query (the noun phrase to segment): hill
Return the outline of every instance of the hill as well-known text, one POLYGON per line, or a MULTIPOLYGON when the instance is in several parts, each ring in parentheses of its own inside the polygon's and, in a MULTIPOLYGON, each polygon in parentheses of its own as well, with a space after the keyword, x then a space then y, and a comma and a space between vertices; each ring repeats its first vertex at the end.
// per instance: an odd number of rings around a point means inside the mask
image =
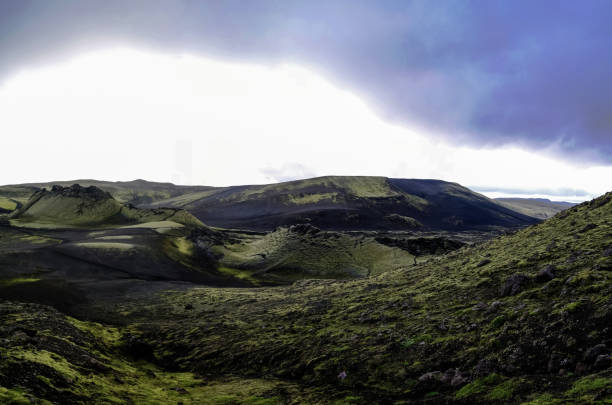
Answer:
MULTIPOLYGON (((503 206, 490 199, 457 184, 436 180, 392 179, 381 177, 345 176, 328 176, 317 178, 265 185, 236 186, 228 187, 176 186, 169 183, 153 183, 140 180, 129 182, 102 182, 91 180, 78 181, 82 185, 92 185, 107 191, 119 202, 128 203, 141 208, 155 208, 168 207, 184 209, 206 224, 219 227, 263 231, 273 231, 276 227, 307 223, 325 230, 487 230, 499 228, 519 227, 535 223, 536 219, 503 206)), ((41 183, 0 187, 0 197, 8 198, 23 204, 31 194, 41 187, 51 187, 50 183, 41 183)), ((71 182, 59 182, 64 185, 71 182)))
POLYGON ((260 237, 255 236, 235 240, 213 248, 219 255, 221 269, 229 272, 239 270, 237 274, 267 281, 280 283, 304 279, 315 279, 320 278, 331 279, 356 278, 372 276, 404 266, 408 263, 416 263, 416 257, 404 250, 395 248, 379 243, 372 237, 352 236, 338 232, 322 231, 310 225, 301 224, 279 229, 260 237))
POLYGON ((207 191, 203 193, 194 193, 156 202, 150 206, 168 206, 184 208, 206 223, 214 226, 268 231, 280 226, 302 223, 309 223, 319 228, 332 230, 399 229, 407 230, 430 229, 460 230, 469 229, 489 229, 493 227, 515 227, 535 223, 534 219, 501 206, 493 201, 457 184, 436 180, 422 180, 390 179, 382 177, 349 177, 329 176, 267 185, 239 186, 207 191))
POLYGON ((100 225, 109 226, 123 224, 131 224, 151 222, 170 221, 183 225, 202 226, 203 224, 186 211, 178 209, 139 209, 132 206, 123 204, 112 197, 110 193, 104 191, 94 186, 84 187, 77 184, 67 187, 55 185, 50 190, 44 189, 37 191, 20 207, 11 213, 10 217, 15 224, 38 227, 46 224, 53 227, 72 226, 85 226, 100 225))
POLYGON ((496 198, 495 201, 504 206, 517 212, 539 219, 547 219, 564 210, 576 205, 575 203, 556 201, 552 201, 548 199, 536 198, 496 198))
MULTIPOLYGON (((285 287, 227 288, 173 284, 154 291, 142 288, 121 300, 79 303, 81 307, 97 307, 86 316, 103 323, 98 324, 67 317, 48 307, 9 301, 1 305, 0 350, 0 399, 38 398, 72 404, 89 401, 107 403, 179 401, 183 403, 290 404, 565 404, 607 404, 612 399, 612 192, 592 201, 575 206, 540 224, 414 265, 410 264, 371 277, 349 280, 301 280, 285 287)), ((287 228, 273 238, 292 239, 287 228)))
POLYGON ((130 204, 136 206, 187 194, 209 190, 214 190, 214 187, 198 186, 181 186, 170 183, 163 183, 151 182, 143 180, 137 180, 126 182, 117 182, 103 181, 88 179, 78 179, 78 180, 20 184, 0 186, 0 196, 11 199, 17 202, 24 203, 29 199, 32 194, 42 189, 50 189, 54 186, 69 187, 74 184, 78 184, 83 187, 97 187, 111 194, 118 202, 130 204))

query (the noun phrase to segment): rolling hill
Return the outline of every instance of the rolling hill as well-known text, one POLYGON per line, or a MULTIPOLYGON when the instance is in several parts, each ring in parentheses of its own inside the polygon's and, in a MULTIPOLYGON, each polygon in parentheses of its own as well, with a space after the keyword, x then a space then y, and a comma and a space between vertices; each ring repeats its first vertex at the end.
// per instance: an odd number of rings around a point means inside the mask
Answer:
POLYGON ((268 231, 280 226, 301 223, 309 223, 322 229, 338 230, 365 229, 483 229, 495 227, 515 227, 535 223, 534 219, 501 206, 489 199, 457 184, 434 180, 389 179, 382 177, 345 177, 329 176, 268 185, 227 187, 213 192, 197 193, 155 202, 150 206, 170 206, 184 208, 206 223, 214 226, 268 231))
POLYGON ((25 203, 10 214, 13 223, 33 227, 39 227, 45 224, 55 227, 68 226, 79 226, 131 224, 152 222, 171 221, 182 225, 203 226, 200 221, 184 210, 171 208, 155 209, 140 209, 119 202, 109 193, 94 186, 82 187, 78 183, 69 187, 53 186, 50 190, 44 189, 36 191, 25 203))
MULTIPOLYGON (((337 176, 328 176, 275 184, 225 187, 178 186, 167 183, 154 183, 138 180, 131 182, 103 182, 91 180, 77 181, 83 186, 96 186, 108 192, 119 202, 128 203, 141 208, 178 208, 186 210, 208 225, 220 227, 264 231, 270 231, 280 226, 308 223, 325 230, 487 230, 496 228, 519 227, 535 223, 537 219, 515 211, 457 184, 437 180, 393 179, 381 177, 337 176)), ((8 186, 0 187, 0 196, 24 204, 32 193, 43 187, 50 188, 55 184, 66 185, 74 182, 58 182, 8 186)))
POLYGON ((496 198, 495 201, 504 206, 517 212, 539 219, 547 219, 564 210, 576 205, 575 203, 556 201, 552 201, 548 199, 536 198, 496 198))

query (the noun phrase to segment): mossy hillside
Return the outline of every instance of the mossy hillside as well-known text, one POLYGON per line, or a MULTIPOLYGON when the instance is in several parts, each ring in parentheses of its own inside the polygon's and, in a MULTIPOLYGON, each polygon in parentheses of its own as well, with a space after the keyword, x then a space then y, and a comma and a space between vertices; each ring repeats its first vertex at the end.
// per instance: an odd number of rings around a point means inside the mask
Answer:
POLYGON ((203 227, 202 223, 186 211, 173 208, 139 209, 129 205, 125 205, 113 198, 110 194, 92 186, 86 188, 76 184, 70 187, 54 186, 50 191, 46 190, 35 192, 25 205, 11 215, 14 223, 29 227, 38 227, 38 224, 49 224, 54 227, 71 226, 83 227, 90 226, 114 226, 126 224, 170 221, 192 227, 203 227))
POLYGON ((120 203, 110 197, 99 200, 90 200, 77 197, 70 197, 59 195, 53 195, 42 192, 34 195, 32 199, 20 210, 13 215, 13 219, 17 219, 21 222, 36 222, 73 225, 89 225, 102 224, 108 222, 112 218, 118 216, 122 207, 120 203))
POLYGON ((81 179, 69 181, 57 181, 49 183, 35 183, 16 185, 0 186, 0 196, 12 198, 22 203, 26 203, 29 198, 33 193, 42 189, 51 189, 55 184, 64 187, 69 187, 75 184, 79 184, 84 187, 89 187, 93 186, 110 193, 117 201, 139 206, 144 205, 153 204, 159 201, 190 194, 217 190, 218 188, 203 186, 183 186, 166 183, 151 182, 143 180, 137 180, 125 182, 112 182, 87 179, 81 179))
MULTIPOLYGON (((612 399, 610 371, 604 356, 596 366, 595 349, 609 353, 612 345, 612 276, 608 262, 612 245, 612 193, 573 208, 539 225, 472 247, 466 247, 445 256, 367 279, 345 281, 323 280, 299 281, 290 287, 250 289, 195 288, 186 292, 169 293, 158 301, 144 305, 160 323, 139 325, 161 364, 211 375, 271 376, 325 388, 332 399, 349 391, 364 403, 409 400, 467 403, 515 403, 548 400, 563 403, 605 403, 612 399), (347 376, 340 380, 338 376, 344 370, 347 376)), ((123 308, 128 317, 131 309, 123 308)))
MULTIPOLYGON (((358 176, 325 176, 309 179, 292 181, 283 183, 258 186, 249 186, 245 189, 232 194, 228 198, 232 200, 238 201, 261 197, 272 194, 281 194, 290 195, 290 200, 299 198, 301 193, 306 193, 310 190, 330 190, 335 197, 339 194, 332 191, 342 190, 355 197, 388 197, 397 196, 399 193, 390 188, 386 178, 382 177, 358 176)), ((305 194, 302 197, 309 195, 314 199, 317 194, 327 194, 324 192, 315 194, 313 193, 305 194)))
POLYGON ((123 404, 127 403, 148 404, 204 404, 217 405, 228 404, 267 405, 287 403, 282 399, 292 393, 297 396, 301 395, 293 384, 273 380, 228 378, 217 380, 204 379, 190 372, 171 372, 165 371, 133 355, 134 338, 128 338, 129 331, 69 318, 47 307, 38 305, 3 302, 0 306, 0 356, 0 402, 4 404, 28 404, 32 403, 49 404, 123 404))
POLYGON ((321 231, 314 227, 306 225, 298 225, 285 228, 280 228, 262 237, 251 237, 247 239, 237 240, 233 243, 215 247, 216 251, 221 255, 220 264, 228 268, 244 270, 251 273, 253 278, 258 278, 269 281, 286 282, 306 278, 344 278, 367 277, 398 268, 414 262, 414 256, 403 250, 383 245, 368 237, 354 237, 341 233, 321 231))
POLYGON ((13 211, 18 207, 18 203, 15 200, 5 197, 0 196, 0 214, 2 211, 9 212, 13 211))

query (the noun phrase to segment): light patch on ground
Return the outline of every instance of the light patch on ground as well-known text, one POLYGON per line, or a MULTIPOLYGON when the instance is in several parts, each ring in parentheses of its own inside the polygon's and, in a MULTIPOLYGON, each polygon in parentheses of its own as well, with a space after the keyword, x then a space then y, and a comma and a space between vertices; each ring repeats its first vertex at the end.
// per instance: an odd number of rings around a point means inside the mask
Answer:
POLYGON ((76 246, 89 248, 100 249, 108 249, 129 250, 135 248, 136 246, 132 244, 123 243, 103 242, 80 242, 73 244, 76 246))
POLYGON ((113 236, 104 236, 96 238, 96 239, 101 240, 130 240, 134 238, 132 235, 117 235, 113 236))
POLYGON ((0 209, 9 210, 7 211, 12 211, 16 209, 17 205, 14 201, 5 197, 0 197, 0 209))
POLYGON ((164 233, 169 231, 173 229, 180 228, 184 227, 184 225, 171 221, 158 221, 156 222, 150 222, 122 227, 123 229, 138 228, 148 229, 152 229, 159 233, 164 233))
POLYGON ((29 277, 16 277, 18 278, 13 278, 4 280, 0 280, 0 287, 9 287, 14 285, 28 283, 40 281, 40 279, 39 278, 29 277))
POLYGON ((297 205, 308 204, 314 204, 319 202, 323 200, 330 200, 335 201, 337 193, 322 193, 318 194, 308 194, 300 196, 301 195, 289 195, 290 202, 297 205))

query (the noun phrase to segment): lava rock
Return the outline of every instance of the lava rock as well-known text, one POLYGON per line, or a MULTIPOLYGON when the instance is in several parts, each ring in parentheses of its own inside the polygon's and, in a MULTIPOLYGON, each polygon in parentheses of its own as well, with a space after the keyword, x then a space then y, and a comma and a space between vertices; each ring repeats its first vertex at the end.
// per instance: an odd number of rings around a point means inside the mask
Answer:
POLYGON ((551 265, 547 265, 538 272, 536 276, 536 280, 540 282, 546 282, 551 280, 555 278, 555 273, 556 269, 555 266, 551 265))
POLYGON ((597 225, 593 223, 590 223, 586 225, 578 232, 580 233, 584 233, 589 231, 597 227, 597 225))
POLYGON ((486 359, 481 359, 474 368, 472 372, 473 377, 476 378, 486 376, 496 371, 497 369, 496 365, 493 361, 486 359))
POLYGON ((431 371, 433 372, 428 372, 420 376, 418 379, 419 382, 427 382, 440 381, 442 377, 442 375, 440 371, 431 371))
POLYGON ((595 362, 599 356, 604 355, 609 355, 609 350, 605 344, 599 344, 597 345, 592 347, 588 349, 587 350, 584 357, 586 362, 590 364, 596 363, 595 362))
POLYGON ((126 350, 128 354, 136 359, 152 360, 154 358, 153 349, 149 344, 141 340, 138 337, 132 336, 129 338, 126 346, 126 350))
POLYGON ((528 285, 531 280, 531 278, 523 274, 517 273, 507 278, 507 279, 502 287, 501 292, 501 296, 510 296, 515 295, 521 292, 528 285))
POLYGON ((594 366, 593 366, 595 370, 603 370, 609 368, 612 364, 612 358, 608 355, 599 355, 595 361, 594 366))

